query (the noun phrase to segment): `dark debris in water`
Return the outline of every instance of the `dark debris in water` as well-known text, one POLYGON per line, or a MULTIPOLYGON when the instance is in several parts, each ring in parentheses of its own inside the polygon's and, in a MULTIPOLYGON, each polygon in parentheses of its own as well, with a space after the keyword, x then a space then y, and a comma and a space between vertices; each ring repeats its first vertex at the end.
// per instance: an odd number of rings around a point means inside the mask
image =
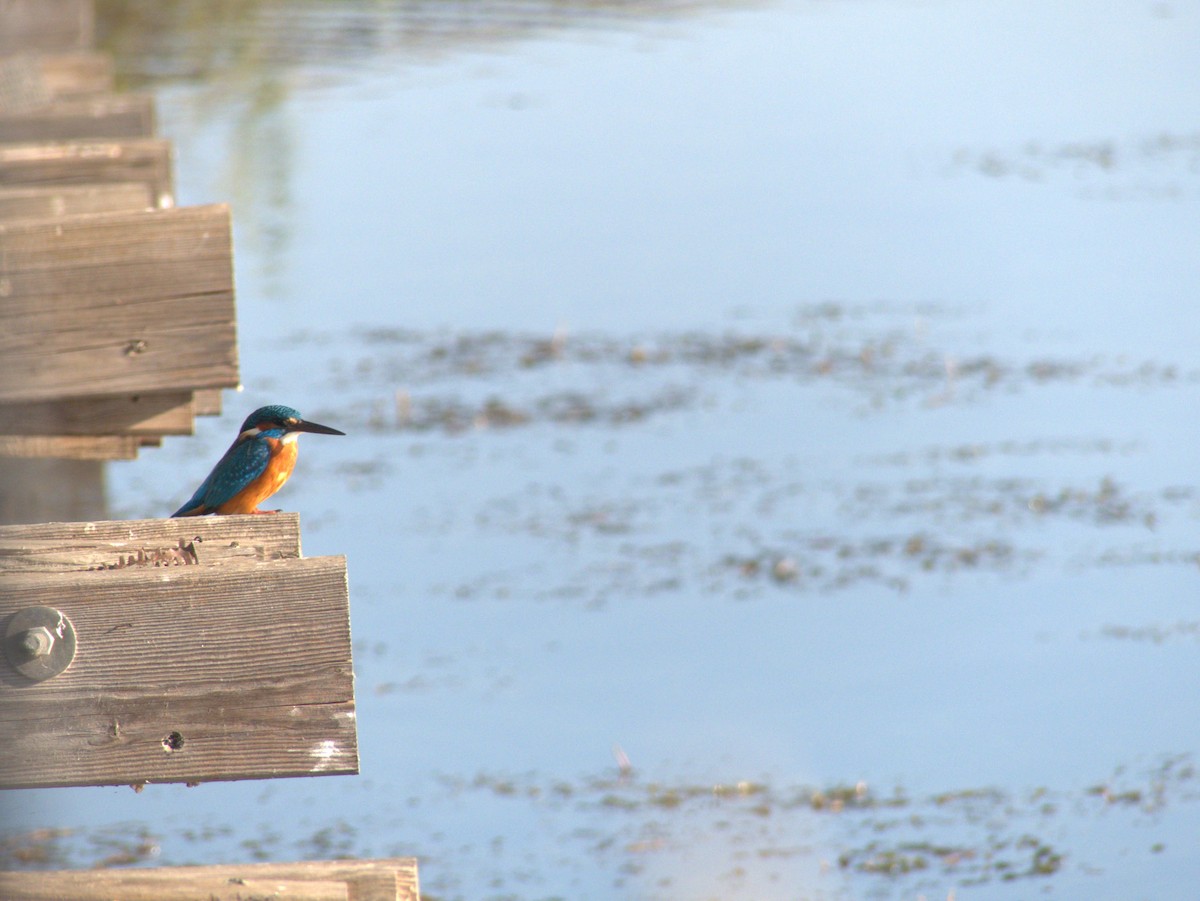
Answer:
POLYGON ((1200 166, 1200 133, 1160 133, 1127 140, 1101 139, 1073 141, 1050 145, 1032 140, 1020 147, 984 150, 960 149, 953 155, 948 172, 966 171, 996 179, 1014 178, 1033 183, 1065 183, 1086 196, 1107 199, 1175 199, 1196 189, 1194 178, 1200 166))
MULTIPOLYGON (((1070 862, 1083 869, 1102 866, 1105 861, 1092 859, 1090 818, 1107 818, 1123 810, 1137 816, 1156 815, 1171 805, 1192 804, 1200 800, 1192 758, 1182 754, 1134 775, 1123 767, 1105 782, 1079 790, 1039 788, 1020 794, 990 787, 943 792, 914 798, 898 788, 878 793, 863 782, 825 786, 780 786, 764 779, 712 784, 646 782, 628 771, 619 777, 547 782, 535 778, 481 774, 469 780, 445 777, 442 784, 453 798, 482 792, 496 799, 535 807, 544 818, 565 810, 601 816, 608 826, 576 835, 595 854, 614 861, 624 856, 685 854, 694 842, 705 843, 706 853, 729 855, 731 865, 761 871, 807 859, 837 870, 867 891, 865 880, 884 879, 881 887, 907 893, 928 885, 977 885, 1053 878, 1070 862), (820 836, 813 841, 796 841, 803 835, 820 836)), ((786 884, 785 877, 775 872, 767 878, 786 884)))
POLYGON ((84 866, 103 868, 132 866, 156 860, 160 852, 160 837, 147 826, 139 824, 119 824, 95 830, 77 829, 37 829, 25 832, 10 832, 0 836, 0 869, 60 869, 84 866))
POLYGON ((825 589, 843 588, 862 582, 878 583, 900 590, 908 589, 912 573, 937 571, 947 573, 963 570, 1007 570, 1020 555, 1009 543, 992 540, 969 543, 945 543, 928 535, 914 533, 908 536, 876 538, 855 541, 827 536, 817 536, 804 541, 800 548, 762 550, 750 555, 726 554, 719 565, 748 581, 766 579, 779 585, 792 585, 825 589))
POLYGON ((1064 384, 1119 388, 1193 383, 1200 375, 1173 364, 1096 357, 1008 359, 955 346, 937 347, 927 333, 923 309, 890 311, 836 304, 815 304, 796 313, 791 329, 760 333, 737 331, 680 331, 638 336, 559 330, 549 335, 496 331, 432 332, 383 328, 365 329, 341 336, 299 332, 288 337, 289 344, 337 347, 320 378, 347 401, 338 421, 347 428, 459 434, 482 428, 507 428, 541 423, 618 426, 710 402, 719 377, 836 386, 848 390, 865 410, 913 402, 927 408, 972 402, 988 394, 1064 384), (613 398, 614 385, 623 386, 627 397, 613 398))
POLYGON ((155 828, 126 824, 98 829, 11 831, 0 837, 0 869, 119 867, 142 864, 176 865, 204 860, 336 859, 411 853, 417 840, 427 869, 422 878, 434 896, 459 897, 468 861, 491 886, 524 886, 511 897, 540 897, 528 875, 544 868, 561 871, 565 861, 609 875, 613 886, 650 898, 677 897, 698 873, 705 882, 750 897, 749 885, 791 885, 818 872, 826 889, 848 891, 851 896, 908 897, 938 888, 1024 883, 1053 885, 1063 872, 1102 874, 1108 862, 1093 844, 1097 828, 1126 820, 1136 821, 1146 866, 1158 859, 1166 843, 1156 837, 1161 815, 1200 802, 1194 758, 1184 753, 1145 768, 1119 767, 1109 777, 1081 788, 1039 788, 1018 792, 987 786, 913 795, 896 786, 881 790, 854 779, 822 785, 789 784, 762 777, 710 783, 649 779, 630 764, 604 774, 572 778, 486 773, 438 777, 424 795, 394 809, 386 822, 323 821, 306 833, 284 835, 276 823, 245 818, 213 828, 160 823, 155 828), (452 836, 422 828, 419 811, 425 806, 482 811, 495 825, 452 836), (513 824, 537 823, 537 837, 513 842, 513 824))
MULTIPOLYGON (((1147 642, 1158 645, 1177 639, 1184 639, 1192 641, 1200 641, 1200 621, 1178 621, 1173 623, 1132 626, 1113 624, 1104 626, 1101 630, 1101 635, 1106 638, 1135 642, 1147 642)), ((1197 554, 1196 562, 1200 564, 1200 554, 1197 554)))
POLYGON ((64 848, 73 835, 75 830, 62 828, 56 829, 45 828, 10 834, 0 838, 0 869, 40 869, 63 868, 67 863, 70 857, 64 848))
MULTIPOLYGON (((1196 565, 1200 556, 1182 537, 1182 523, 1196 518, 1200 499, 1191 485, 1144 489, 1126 482, 1124 458, 1144 450, 1135 438, 1060 436, 973 442, 859 455, 852 466, 828 465, 800 457, 718 460, 707 466, 634 475, 596 494, 589 479, 523 487, 513 496, 486 498, 469 517, 482 533, 522 534, 583 548, 548 588, 540 578, 536 595, 603 605, 608 598, 693 588, 742 598, 769 590, 811 591, 877 584, 903 591, 927 574, 1022 573, 1047 560, 1069 565, 1196 565), (1092 461, 1079 476, 1055 478, 1044 473, 1065 470, 1053 457, 1092 461), (1112 457, 1111 475, 1093 464, 1112 457)), ((596 431, 610 447, 650 423, 688 415, 693 419, 664 423, 678 441, 701 414, 706 429, 745 428, 741 405, 751 405, 753 428, 766 428, 789 411, 753 409, 751 387, 767 382, 818 388, 811 398, 860 420, 892 405, 927 410, 972 404, 991 395, 1074 385, 1088 391, 1191 385, 1200 375, 1175 364, 1086 355, 1016 359, 978 350, 979 342, 956 335, 938 340, 954 313, 943 308, 829 303, 803 305, 778 331, 680 331, 641 335, 589 332, 425 331, 377 328, 340 335, 297 333, 288 342, 331 350, 327 365, 313 370, 345 403, 324 417, 350 430, 403 439, 410 454, 443 453, 455 446, 478 452, 492 436, 540 427, 536 447, 554 448, 544 470, 551 472, 555 455, 596 451, 596 431), (592 431, 547 443, 545 429, 592 431)), ((352 490, 375 491, 396 476, 395 449, 366 460, 343 461, 338 468, 352 490)), ((510 573, 473 573, 438 589, 459 598, 521 595, 510 573)), ((443 529, 467 524, 448 513, 443 529)))
POLYGON ((900 483, 859 483, 842 502, 842 511, 855 519, 875 517, 891 520, 907 517, 923 517, 933 521, 965 523, 981 520, 1012 526, 1031 521, 1062 519, 1097 525, 1129 524, 1152 529, 1164 510, 1191 505, 1196 493, 1191 487, 1173 487, 1151 494, 1135 494, 1110 476, 1101 477, 1095 484, 1052 486, 1041 480, 1017 476, 1002 477, 931 475, 920 478, 910 478, 900 483))
POLYGON ((534 424, 622 426, 639 422, 657 414, 685 408, 693 402, 694 392, 669 386, 651 396, 638 399, 612 399, 577 391, 560 391, 539 396, 528 401, 508 401, 493 395, 475 404, 454 396, 423 396, 415 399, 402 392, 397 395, 395 416, 389 416, 385 407, 378 405, 371 410, 364 425, 372 431, 397 430, 411 432, 441 431, 450 434, 491 429, 505 429, 534 424))
MULTIPOLYGON (((648 598, 661 591, 696 590, 742 599, 767 591, 820 592, 873 584, 904 592, 926 576, 983 573, 1023 576, 1039 565, 1100 566, 1145 564, 1198 565, 1200 554, 1192 545, 1173 549, 1162 544, 1196 517, 1197 493, 1188 485, 1139 492, 1108 476, 1066 485, 1042 478, 981 475, 969 469, 973 455, 952 470, 942 467, 918 478, 808 482, 803 458, 787 458, 770 463, 739 457, 622 481, 620 493, 593 485, 526 484, 483 503, 472 521, 483 533, 524 534, 544 542, 558 583, 548 588, 538 579, 542 596, 601 604, 610 598, 648 598), (571 547, 569 557, 552 550, 553 543, 571 547), (1151 538, 1160 543, 1152 552, 1140 545, 1151 538)), ((451 589, 457 597, 515 596, 512 574, 478 574, 451 589)))

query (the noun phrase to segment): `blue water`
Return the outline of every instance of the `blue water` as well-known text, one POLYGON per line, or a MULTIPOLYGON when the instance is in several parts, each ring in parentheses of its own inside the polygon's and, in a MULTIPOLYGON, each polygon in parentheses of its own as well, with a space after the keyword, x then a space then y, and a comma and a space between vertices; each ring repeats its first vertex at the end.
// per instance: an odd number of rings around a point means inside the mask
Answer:
MULTIPOLYGON (((350 435, 304 438, 299 470, 278 501, 302 514, 305 555, 348 555, 362 775, 262 783, 16 793, 30 824, 82 827, 64 851, 74 866, 95 863, 97 838, 149 828, 161 863, 398 854, 419 856, 423 890, 439 898, 1029 897, 1187 897, 1200 874, 1193 845, 1200 816, 1191 764, 1200 742, 1189 686, 1197 681, 1196 437, 1200 266, 1200 5, 952 2, 647 6, 653 16, 548 16, 546 27, 440 39, 405 32, 409 4, 301 4, 291 26, 319 46, 326 20, 368 23, 376 48, 213 68, 198 79, 157 78, 161 132, 176 141, 179 203, 233 202, 243 393, 226 393, 224 416, 108 472, 113 517, 166 515, 190 492, 254 406, 282 401, 350 435), (871 870, 874 852, 924 853, 925 869, 891 877, 871 870), (866 803, 837 812, 811 803, 812 792, 862 784, 866 803), (1025 873, 1040 843, 1062 858, 1048 873, 1025 873), (958 847, 955 854, 912 851, 922 841, 958 847), (635 768, 622 782, 614 743, 635 768)), ((219 18, 176 40, 253 45, 275 33, 251 17, 224 32, 219 18)))

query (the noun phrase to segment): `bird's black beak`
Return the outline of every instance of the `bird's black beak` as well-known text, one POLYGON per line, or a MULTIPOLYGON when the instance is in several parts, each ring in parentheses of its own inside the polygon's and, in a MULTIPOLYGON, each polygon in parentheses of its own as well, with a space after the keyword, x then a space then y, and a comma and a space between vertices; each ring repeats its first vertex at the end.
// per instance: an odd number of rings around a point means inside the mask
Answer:
POLYGON ((304 420, 301 420, 294 425, 289 426, 288 431, 294 431, 343 436, 346 434, 339 430, 313 422, 304 420))

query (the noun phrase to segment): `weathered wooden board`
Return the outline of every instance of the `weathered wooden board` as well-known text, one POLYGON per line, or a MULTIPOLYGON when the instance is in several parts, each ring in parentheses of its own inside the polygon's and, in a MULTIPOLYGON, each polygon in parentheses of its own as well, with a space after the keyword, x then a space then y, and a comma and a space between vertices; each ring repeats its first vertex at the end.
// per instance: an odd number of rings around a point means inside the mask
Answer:
POLYGON ((195 415, 199 416, 203 415, 212 416, 220 415, 222 408, 222 398, 220 389, 197 390, 193 395, 193 400, 195 415))
POLYGON ((0 111, 0 143, 62 142, 89 139, 111 139, 152 137, 155 127, 154 100, 150 94, 121 94, 53 101, 47 106, 10 112, 0 111))
POLYGON ((226 204, 196 207, 76 216, 54 221, 0 223, 0 403, 50 401, 99 395, 144 394, 236 386, 238 382, 230 220, 226 204))
POLYGON ((52 458, 70 460, 129 460, 136 459, 139 440, 132 436, 17 436, 0 435, 0 458, 52 458))
POLYGON ((17 526, 0 526, 0 579, 6 574, 50 572, 88 572, 97 569, 124 568, 131 565, 219 565, 230 562, 263 561, 298 559, 301 553, 298 513, 265 515, 188 517, 174 520, 165 519, 55 523, 39 523, 17 526))
POLYGON ((91 49, 94 35, 94 13, 92 0, 0 0, 0 54, 55 52, 91 49))
POLYGON ((51 56, 25 55, 0 56, 0 115, 21 113, 49 107, 57 100, 75 100, 100 95, 111 90, 113 81, 113 68, 110 60, 102 55, 77 53, 51 56))
POLYGON ((75 53, 38 55, 35 59, 43 86, 53 98, 64 99, 112 92, 114 84, 114 67, 111 57, 103 53, 79 52, 75 53))
POLYGON ((13 892, 2 896, 27 901, 350 901, 349 886, 344 882, 330 882, 260 879, 229 875, 190 874, 186 873, 165 875, 161 870, 140 869, 136 870, 100 870, 41 872, 0 872, 0 892, 13 892))
MULTIPOLYGON (((23 561, 24 570, 0 573, 0 621, 24 607, 44 605, 58 608, 73 622, 79 647, 69 670, 47 681, 32 683, 4 662, 0 674, 0 788, 219 780, 356 773, 357 754, 345 560, 341 557, 299 558, 241 555, 240 548, 254 544, 278 517, 249 516, 136 522, 59 524, 73 535, 67 559, 44 544, 55 528, 3 527, 7 559, 23 561), (96 534, 109 536, 89 549, 85 544, 96 534), (224 537, 197 542, 208 529, 224 537), (80 564, 117 567, 79 571, 80 564)), ((283 541, 297 523, 279 518, 278 533, 283 541)))
POLYGON ((88 436, 103 435, 152 436, 192 434, 194 419, 191 394, 184 392, 131 395, 10 404, 0 403, 0 435, 73 435, 88 436))
POLYGON ((171 151, 169 142, 158 139, 143 138, 114 141, 81 141, 73 142, 0 145, 0 187, 84 185, 97 183, 136 182, 148 185, 158 207, 173 206, 171 151))
POLYGON ((0 221, 22 220, 52 218, 91 213, 143 210, 156 206, 149 186, 143 183, 114 183, 98 185, 21 188, 0 188, 0 221))
POLYGON ((0 897, 22 898, 26 901, 142 901, 244 901, 249 898, 300 901, 328 901, 340 898, 352 901, 419 901, 418 866, 416 858, 392 858, 388 859, 223 865, 116 870, 25 872, 0 872, 0 897))

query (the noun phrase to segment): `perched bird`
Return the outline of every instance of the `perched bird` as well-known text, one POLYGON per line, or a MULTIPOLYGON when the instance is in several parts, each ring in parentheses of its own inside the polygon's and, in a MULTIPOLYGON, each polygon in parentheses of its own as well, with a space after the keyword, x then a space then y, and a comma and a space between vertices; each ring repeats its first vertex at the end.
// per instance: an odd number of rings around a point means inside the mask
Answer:
POLYGON ((255 410, 244 422, 237 438, 193 495, 172 517, 180 517, 213 514, 242 514, 276 512, 257 509, 258 505, 278 491, 291 475, 297 456, 297 440, 302 432, 337 435, 345 435, 339 430, 304 420, 297 410, 282 405, 270 405, 255 410))

